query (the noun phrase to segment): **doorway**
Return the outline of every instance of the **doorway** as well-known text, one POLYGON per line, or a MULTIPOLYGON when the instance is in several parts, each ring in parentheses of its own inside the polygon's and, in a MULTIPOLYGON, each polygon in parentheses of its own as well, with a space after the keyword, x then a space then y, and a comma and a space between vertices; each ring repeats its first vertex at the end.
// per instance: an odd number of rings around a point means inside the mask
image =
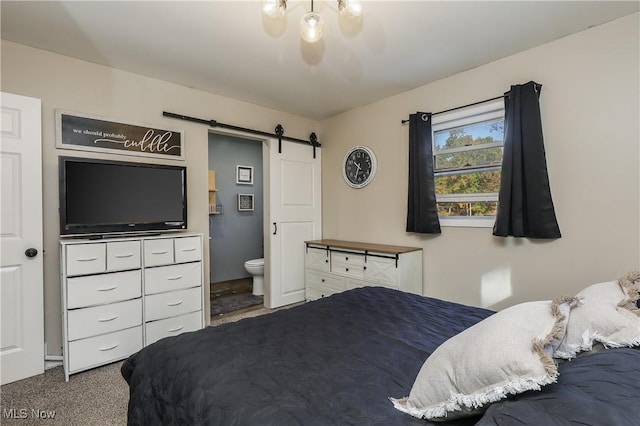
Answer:
POLYGON ((263 141, 224 134, 210 133, 208 142, 209 188, 210 285, 211 309, 212 319, 224 315, 261 307, 264 302, 263 292, 254 291, 252 276, 245 268, 245 261, 264 258, 264 246, 263 229, 264 220, 263 141))
POLYGON ((241 272, 245 261, 253 259, 263 259, 264 283, 262 305, 270 309, 305 301, 305 284, 304 271, 305 241, 321 238, 321 150, 302 143, 274 139, 260 140, 239 134, 210 133, 209 156, 212 166, 221 168, 215 171, 216 181, 214 210, 217 214, 210 214, 210 243, 211 287, 215 292, 222 279, 231 280, 248 278, 250 274, 231 276, 217 274, 229 272, 231 264, 235 270, 241 272), (246 226, 236 232, 225 226, 226 221, 234 215, 249 213, 241 209, 238 204, 239 194, 253 195, 253 218, 259 217, 263 224, 262 231, 253 230, 247 237, 246 226), (256 149, 253 163, 249 164, 247 159, 228 154, 236 147, 231 145, 251 145, 256 149), (245 253, 234 260, 229 258, 230 248, 235 246, 254 249, 260 247, 259 253, 245 253), (237 166, 253 167, 253 184, 236 182, 247 178, 246 170, 241 177, 237 166), (222 186, 221 173, 232 181, 231 187, 225 190, 222 186), (258 153, 259 149, 263 150, 261 168, 258 153), (232 195, 225 197, 225 191, 232 195))

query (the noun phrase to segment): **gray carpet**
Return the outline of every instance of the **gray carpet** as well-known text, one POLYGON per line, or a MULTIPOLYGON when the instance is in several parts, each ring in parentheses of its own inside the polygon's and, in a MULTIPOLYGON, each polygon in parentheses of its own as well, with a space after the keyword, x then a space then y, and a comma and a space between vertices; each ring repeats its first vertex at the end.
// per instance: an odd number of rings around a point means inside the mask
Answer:
MULTIPOLYGON (((121 361, 72 375, 69 382, 65 382, 63 368, 57 367, 48 370, 43 374, 5 385, 0 387, 0 424, 82 426, 109 426, 126 425, 127 408, 129 396, 128 386, 120 374, 121 361), (46 415, 54 414, 53 418, 42 419, 37 417, 38 410, 46 415), (14 417, 23 417, 19 419, 11 419, 12 412, 14 417)), ((230 316, 225 316, 211 322, 213 326, 270 313, 274 311, 263 307, 252 311, 230 316)), ((289 305, 283 309, 296 305, 289 305)))
POLYGON ((43 374, 5 385, 0 388, 1 424, 40 425, 73 425, 83 426, 126 425, 127 406, 129 397, 127 385, 120 373, 121 361, 109 365, 72 375, 69 382, 64 382, 64 372, 61 366, 47 370, 43 374), (38 411, 54 415, 53 419, 38 418, 38 411), (12 420, 9 413, 14 413, 12 420))

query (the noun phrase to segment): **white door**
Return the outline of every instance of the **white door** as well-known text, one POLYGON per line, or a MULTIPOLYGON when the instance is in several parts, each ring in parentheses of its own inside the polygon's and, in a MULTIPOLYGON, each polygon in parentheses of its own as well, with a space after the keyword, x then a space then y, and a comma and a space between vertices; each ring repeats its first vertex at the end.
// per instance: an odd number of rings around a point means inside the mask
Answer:
POLYGON ((42 373, 44 369, 44 327, 42 233, 41 118, 41 100, 10 94, 2 92, 1 99, 0 185, 1 189, 0 210, 0 329, 0 383, 4 384, 42 373))
POLYGON ((268 193, 265 197, 269 204, 265 211, 265 237, 269 240, 265 250, 265 307, 274 308, 305 300, 304 266, 305 250, 305 241, 321 238, 321 149, 316 149, 316 156, 314 160, 312 147, 298 143, 282 141, 282 152, 278 154, 278 140, 270 140, 267 148, 270 152, 265 156, 268 160, 269 179, 265 189, 268 193))

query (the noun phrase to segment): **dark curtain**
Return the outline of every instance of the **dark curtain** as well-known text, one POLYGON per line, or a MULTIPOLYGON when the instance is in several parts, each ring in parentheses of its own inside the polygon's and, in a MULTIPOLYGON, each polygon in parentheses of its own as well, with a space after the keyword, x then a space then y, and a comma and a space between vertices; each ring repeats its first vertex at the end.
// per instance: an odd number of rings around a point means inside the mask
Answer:
POLYGON ((434 162, 432 150, 432 136, 431 113, 418 113, 410 115, 409 123, 409 168, 408 191, 407 232, 434 234, 440 234, 441 230, 437 212, 436 202, 434 172, 434 162))
POLYGON ((513 85, 505 97, 505 116, 504 149, 499 197, 499 202, 493 235, 505 237, 509 236, 548 239, 561 238, 552 200, 547 170, 540 111, 539 98, 542 86, 532 81, 522 85, 513 85))

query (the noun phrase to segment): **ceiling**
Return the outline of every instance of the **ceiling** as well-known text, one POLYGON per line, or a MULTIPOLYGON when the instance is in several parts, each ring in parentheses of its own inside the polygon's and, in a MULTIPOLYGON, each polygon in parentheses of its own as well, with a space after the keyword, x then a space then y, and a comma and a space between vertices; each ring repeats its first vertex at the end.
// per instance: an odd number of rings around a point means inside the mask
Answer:
POLYGON ((309 44, 300 39, 297 22, 310 8, 310 1, 289 0, 286 17, 276 20, 263 16, 260 1, 15 1, 1 0, 1 37, 7 40, 190 87, 317 120, 388 97, 638 11, 640 2, 636 1, 467 1, 389 1, 363 0, 363 15, 354 21, 339 17, 335 0, 315 0, 313 9, 325 19, 325 35, 319 43, 309 44))

